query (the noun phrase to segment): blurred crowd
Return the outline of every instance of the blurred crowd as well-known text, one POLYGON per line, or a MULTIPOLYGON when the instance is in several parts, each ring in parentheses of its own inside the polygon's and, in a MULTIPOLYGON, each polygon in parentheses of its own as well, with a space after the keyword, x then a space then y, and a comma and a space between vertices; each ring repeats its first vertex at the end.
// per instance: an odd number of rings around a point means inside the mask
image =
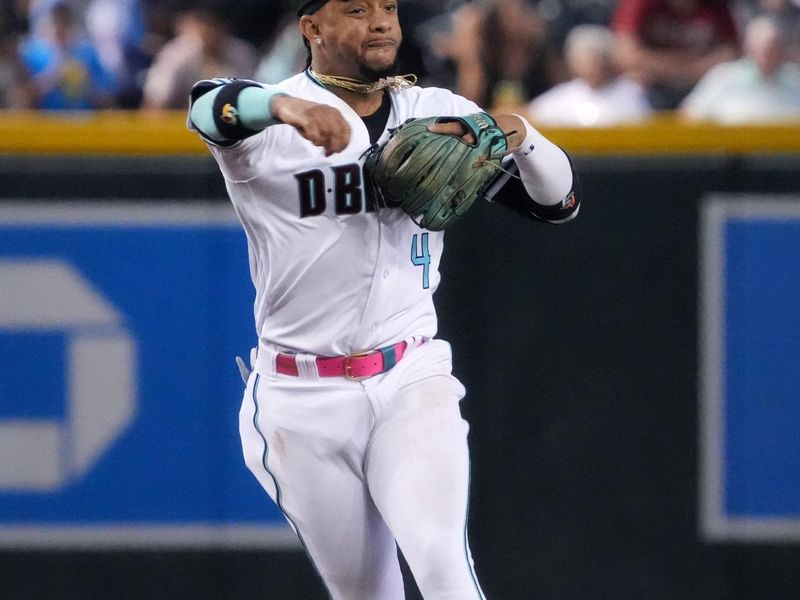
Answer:
MULTIPOLYGON (((400 57, 402 73, 416 73, 424 85, 447 86, 487 108, 524 111, 539 125, 598 126, 645 120, 655 111, 677 110, 684 118, 732 123, 760 122, 800 118, 800 0, 400 0, 400 15, 405 38, 400 57)), ((231 76, 275 83, 304 69, 307 57, 290 0, 4 0, 0 8, 0 108, 70 110, 110 108, 185 109, 192 83, 213 76, 231 76)))

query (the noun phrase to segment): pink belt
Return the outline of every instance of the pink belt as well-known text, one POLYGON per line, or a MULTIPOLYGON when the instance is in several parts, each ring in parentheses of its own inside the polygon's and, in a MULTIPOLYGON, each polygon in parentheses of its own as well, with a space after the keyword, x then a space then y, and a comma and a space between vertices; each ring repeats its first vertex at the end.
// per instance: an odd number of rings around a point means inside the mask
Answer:
MULTIPOLYGON (((351 380, 358 380, 366 378, 388 371, 398 363, 403 357, 407 348, 408 344, 405 341, 373 351, 346 356, 336 357, 317 357, 315 362, 320 377, 344 377, 351 380)), ((278 354, 276 358, 276 371, 281 374, 293 376, 300 376, 295 354, 278 354)))

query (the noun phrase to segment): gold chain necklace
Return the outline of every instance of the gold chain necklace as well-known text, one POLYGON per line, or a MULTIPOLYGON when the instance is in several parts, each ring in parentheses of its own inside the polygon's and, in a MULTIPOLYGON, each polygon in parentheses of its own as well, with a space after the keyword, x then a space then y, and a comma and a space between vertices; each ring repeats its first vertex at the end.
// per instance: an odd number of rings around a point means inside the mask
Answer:
POLYGON ((377 82, 370 83, 355 79, 343 77, 319 74, 309 67, 309 74, 320 83, 324 85, 337 87, 358 93, 367 94, 387 88, 396 91, 409 88, 415 85, 418 79, 416 75, 412 74, 392 76, 379 79, 377 82))

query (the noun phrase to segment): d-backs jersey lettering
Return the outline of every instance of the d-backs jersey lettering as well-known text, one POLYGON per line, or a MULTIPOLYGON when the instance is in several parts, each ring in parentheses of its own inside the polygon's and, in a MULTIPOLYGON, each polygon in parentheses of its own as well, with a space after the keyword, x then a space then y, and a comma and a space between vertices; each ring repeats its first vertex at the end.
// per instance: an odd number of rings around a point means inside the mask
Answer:
MULTIPOLYGON (((280 350, 328 356, 344 355, 382 347, 414 336, 433 337, 438 327, 432 297, 439 283, 439 266, 443 248, 443 233, 422 231, 402 210, 377 206, 363 172, 364 152, 371 146, 366 124, 347 104, 302 72, 278 85, 291 95, 338 108, 351 127, 351 141, 344 151, 325 158, 324 150, 304 139, 289 125, 274 125, 230 148, 210 147, 224 175, 229 195, 247 235, 251 275, 256 289, 255 318, 261 344, 271 345, 280 350)), ((415 87, 390 93, 392 110, 383 137, 408 118, 444 115, 465 115, 480 111, 475 104, 444 89, 415 87)))

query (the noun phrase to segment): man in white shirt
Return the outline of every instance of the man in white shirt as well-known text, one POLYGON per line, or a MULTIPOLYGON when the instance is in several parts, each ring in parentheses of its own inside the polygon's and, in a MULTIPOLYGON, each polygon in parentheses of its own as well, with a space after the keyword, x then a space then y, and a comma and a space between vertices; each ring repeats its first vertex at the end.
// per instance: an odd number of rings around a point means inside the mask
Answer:
POLYGON ((529 114, 535 123, 552 126, 605 126, 642 121, 650 115, 651 109, 643 88, 635 81, 615 72, 613 57, 613 36, 607 28, 596 25, 580 25, 571 30, 565 42, 565 57, 568 69, 574 77, 571 81, 557 85, 534 99, 528 106, 529 114))
POLYGON ((713 121, 726 124, 764 123, 800 119, 800 68, 798 64, 786 61, 786 44, 784 34, 779 23, 769 16, 759 16, 749 22, 745 34, 745 56, 739 60, 721 64, 709 71, 685 100, 681 107, 682 114, 689 119, 713 121))

